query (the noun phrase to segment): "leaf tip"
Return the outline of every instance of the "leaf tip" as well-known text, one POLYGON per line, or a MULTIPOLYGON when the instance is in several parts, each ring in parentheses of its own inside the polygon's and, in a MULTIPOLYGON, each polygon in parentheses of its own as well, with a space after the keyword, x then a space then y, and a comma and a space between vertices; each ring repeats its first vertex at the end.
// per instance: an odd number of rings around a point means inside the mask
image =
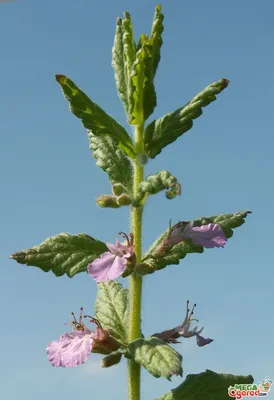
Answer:
POLYGON ((222 78, 221 83, 222 81, 223 89, 225 89, 229 84, 230 82, 231 81, 225 78, 222 78))
POLYGON ((67 79, 68 78, 64 75, 60 74, 55 74, 55 78, 57 82, 61 84, 61 85, 66 83, 67 79))
POLYGON ((124 18, 130 20, 131 18, 131 17, 130 13, 126 11, 127 12, 122 13, 124 14, 124 18))
POLYGON ((155 8, 156 12, 160 13, 162 8, 161 5, 162 4, 157 4, 156 6, 156 10, 155 8))

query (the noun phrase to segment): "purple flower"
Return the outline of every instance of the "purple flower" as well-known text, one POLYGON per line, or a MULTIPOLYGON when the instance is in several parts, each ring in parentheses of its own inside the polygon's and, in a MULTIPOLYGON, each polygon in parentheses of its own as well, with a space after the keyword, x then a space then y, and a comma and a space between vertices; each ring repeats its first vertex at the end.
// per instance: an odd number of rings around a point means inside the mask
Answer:
POLYGON ((76 319, 74 313, 72 313, 74 320, 72 323, 72 332, 63 334, 57 341, 52 341, 48 346, 46 350, 49 362, 55 367, 75 367, 86 362, 90 353, 93 352, 97 352, 103 354, 108 354, 120 348, 121 346, 115 339, 111 337, 108 330, 102 328, 98 320, 91 317, 91 322, 95 322, 97 326, 94 331, 89 330, 82 321, 82 314, 83 308, 81 308, 79 323, 76 319))
POLYGON ((224 233, 218 224, 211 223, 206 225, 198 226, 193 226, 195 221, 191 221, 191 222, 185 225, 181 223, 176 224, 172 229, 170 235, 165 242, 166 245, 175 245, 187 239, 191 239, 194 244, 202 246, 206 248, 223 247, 227 243, 227 239, 224 233))
POLYGON ((127 268, 128 264, 133 260, 135 256, 133 242, 132 244, 133 238, 131 234, 131 242, 128 238, 124 233, 122 233, 127 239, 127 245, 121 244, 117 239, 115 245, 108 243, 106 245, 110 251, 105 253, 101 254, 100 258, 95 259, 92 263, 88 265, 88 273, 98 282, 112 280, 120 276, 124 273, 127 268))
POLYGON ((213 339, 203 337, 199 334, 203 331, 204 327, 200 328, 199 330, 197 326, 190 330, 191 322, 194 321, 198 322, 198 320, 192 318, 196 305, 195 303, 190 313, 189 305, 189 301, 187 301, 187 307, 186 316, 182 324, 172 329, 164 331, 160 333, 153 334, 152 336, 160 338, 160 339, 169 343, 179 343, 177 339, 180 337, 189 338, 194 336, 196 337, 197 345, 200 347, 204 346, 212 342, 213 339))
POLYGON ((46 350, 48 358, 51 363, 54 367, 74 367, 81 364, 85 363, 87 361, 89 353, 91 352, 93 339, 92 338, 91 331, 87 329, 83 331, 75 331, 71 333, 66 333, 59 338, 59 340, 51 342, 48 346, 46 350))

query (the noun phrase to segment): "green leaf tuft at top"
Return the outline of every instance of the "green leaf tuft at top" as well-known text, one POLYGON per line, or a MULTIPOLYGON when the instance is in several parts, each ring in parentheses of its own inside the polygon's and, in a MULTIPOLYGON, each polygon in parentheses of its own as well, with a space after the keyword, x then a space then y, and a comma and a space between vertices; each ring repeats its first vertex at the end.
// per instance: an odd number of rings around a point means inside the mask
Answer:
POLYGON ((65 97, 70 104, 70 110, 76 117, 80 118, 85 128, 96 136, 111 136, 119 148, 123 150, 130 158, 134 158, 136 154, 132 140, 125 129, 113 118, 95 103, 82 91, 78 88, 72 80, 63 75, 56 75, 56 80, 61 86, 65 97))
MULTIPOLYGON (((141 275, 149 274, 173 264, 178 265, 181 259, 185 258, 188 253, 203 253, 204 249, 202 246, 193 244, 191 240, 186 240, 170 248, 163 247, 163 240, 167 237, 169 230, 167 230, 158 238, 144 256, 140 264, 136 266, 137 273, 141 275)), ((204 217, 194 220, 194 226, 202 226, 211 223, 215 223, 219 225, 228 239, 233 235, 233 229, 244 224, 246 216, 252 212, 248 211, 244 211, 233 214, 225 214, 220 216, 204 217)))
POLYGON ((193 120, 199 117, 202 113, 202 108, 207 106, 212 102, 216 100, 216 96, 228 86, 229 82, 227 79, 222 79, 211 84, 205 89, 197 95, 188 103, 184 106, 174 111, 167 114, 162 118, 153 121, 146 127, 144 137, 145 149, 149 158, 154 158, 161 152, 163 148, 175 141, 179 137, 191 128, 193 124, 193 120))
POLYGON ((160 59, 160 51, 162 44, 163 21, 164 17, 161 11, 160 4, 156 8, 150 36, 142 34, 137 45, 135 44, 131 17, 128 12, 124 13, 124 19, 118 18, 116 24, 116 29, 112 54, 112 61, 117 89, 124 106, 129 123, 134 125, 138 124, 142 125, 147 118, 152 114, 157 103, 155 90, 153 81, 160 59))
POLYGON ((197 374, 192 374, 188 375, 183 383, 176 388, 170 391, 164 395, 154 400, 226 400, 229 398, 228 393, 228 387, 237 384, 252 384, 254 380, 251 375, 245 376, 241 376, 229 374, 219 374, 210 370, 206 370, 205 372, 197 374))
POLYGON ((67 233, 63 233, 50 237, 39 245, 27 250, 20 251, 13 254, 10 257, 19 263, 37 267, 46 272, 52 271, 57 277, 66 274, 71 278, 76 274, 82 272, 87 272, 88 264, 98 257, 103 253, 108 250, 107 246, 102 242, 82 233, 74 235, 71 235, 67 233))

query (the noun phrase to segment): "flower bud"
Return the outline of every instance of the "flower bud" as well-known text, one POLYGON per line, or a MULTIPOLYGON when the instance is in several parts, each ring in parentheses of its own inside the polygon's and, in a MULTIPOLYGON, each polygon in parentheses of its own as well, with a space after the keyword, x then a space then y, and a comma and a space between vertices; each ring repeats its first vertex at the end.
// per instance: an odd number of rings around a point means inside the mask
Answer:
POLYGON ((121 184, 119 183, 117 183, 112 186, 112 191, 115 196, 119 196, 124 193, 126 192, 126 191, 125 187, 121 184))
POLYGON ((132 200, 129 195, 125 194, 123 194, 118 197, 117 202, 119 206, 123 206, 130 205, 132 202, 132 200))
POLYGON ((119 208, 120 206, 117 201, 117 197, 116 196, 108 195, 101 195, 103 196, 98 196, 96 200, 97 205, 102 208, 119 208))
POLYGON ((122 355, 120 352, 116 352, 108 355, 102 359, 101 367, 103 368, 107 368, 117 364, 120 362, 122 355))

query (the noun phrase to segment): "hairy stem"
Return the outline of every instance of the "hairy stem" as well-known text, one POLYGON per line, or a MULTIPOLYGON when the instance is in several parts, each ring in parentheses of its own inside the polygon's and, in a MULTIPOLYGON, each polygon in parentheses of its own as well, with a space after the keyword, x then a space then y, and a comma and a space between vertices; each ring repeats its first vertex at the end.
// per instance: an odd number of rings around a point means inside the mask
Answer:
MULTIPOLYGON (((141 325, 141 306, 142 284, 142 278, 133 273, 129 278, 130 303, 129 312, 129 327, 128 334, 130 342, 140 337, 141 325)), ((142 255, 142 222, 143 206, 136 208, 132 206, 130 215, 131 225, 131 231, 134 235, 135 252, 137 259, 137 263, 140 262, 142 255)), ((140 400, 140 377, 141 373, 140 369, 140 365, 129 359, 128 364, 128 400, 140 400)), ((135 162, 134 167, 133 185, 134 195, 136 194, 140 183, 143 179, 143 172, 144 168, 135 162)), ((141 153, 143 150, 143 132, 144 126, 141 124, 136 126, 135 131, 135 144, 137 152, 141 153)))

